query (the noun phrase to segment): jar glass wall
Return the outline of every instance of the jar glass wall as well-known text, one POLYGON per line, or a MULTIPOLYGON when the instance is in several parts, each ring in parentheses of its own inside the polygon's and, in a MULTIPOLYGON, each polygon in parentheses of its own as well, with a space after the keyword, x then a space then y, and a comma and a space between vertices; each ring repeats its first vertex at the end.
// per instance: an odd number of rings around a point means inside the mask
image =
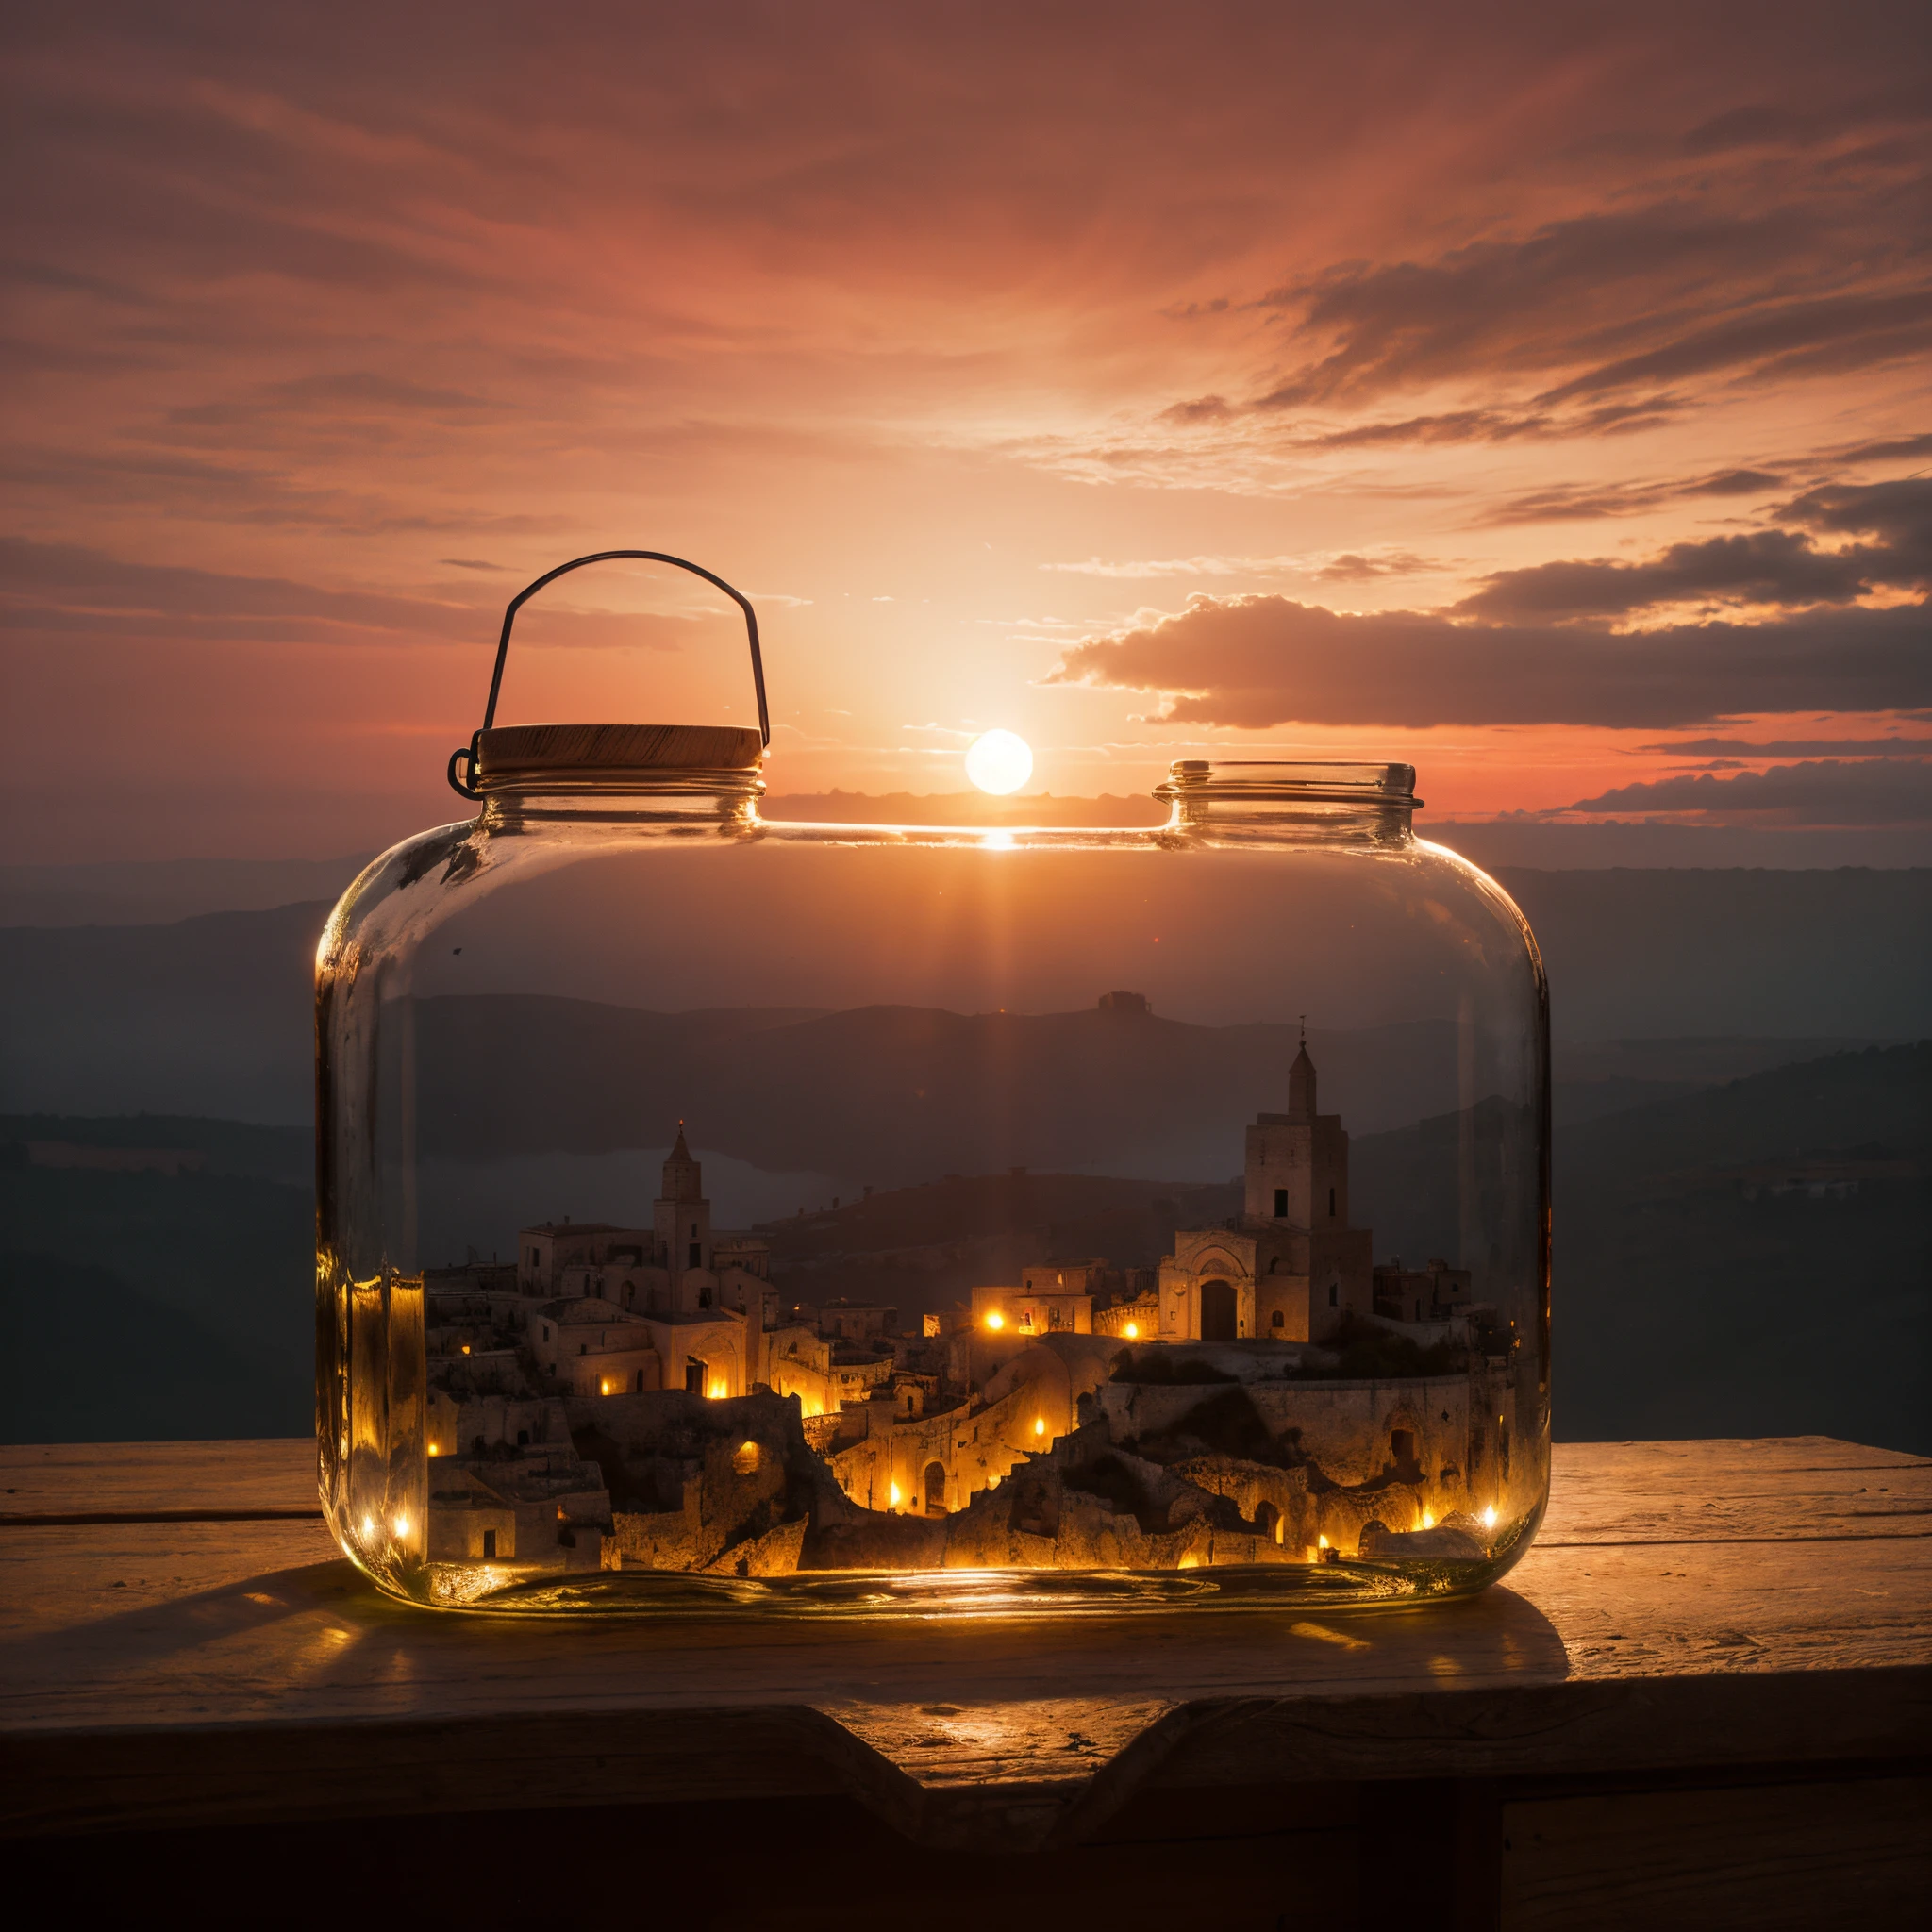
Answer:
POLYGON ((1512 902, 1477 869, 1412 835, 1407 767, 1175 766, 1163 828, 1074 834, 790 825, 758 818, 756 735, 606 729, 596 746, 538 727, 487 735, 477 821, 424 834, 373 863, 335 910, 319 958, 318 1428, 324 1501, 341 1545, 389 1591, 425 1604, 606 1609, 712 1600, 749 1611, 829 1613, 1265 1601, 1382 1602, 1481 1589, 1526 1548, 1546 1498, 1549 1440, 1547 1012, 1536 947, 1512 902))

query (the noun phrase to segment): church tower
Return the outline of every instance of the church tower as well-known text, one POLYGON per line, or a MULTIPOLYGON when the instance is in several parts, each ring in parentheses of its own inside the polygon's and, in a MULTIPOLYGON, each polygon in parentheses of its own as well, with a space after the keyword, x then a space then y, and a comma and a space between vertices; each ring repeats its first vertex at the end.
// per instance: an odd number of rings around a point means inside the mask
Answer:
POLYGON ((662 1167, 661 1196, 654 1203, 654 1227, 658 1251, 658 1265, 667 1268, 675 1277, 691 1269, 709 1269, 712 1264, 711 1204, 703 1196, 701 1164, 691 1156, 681 1120, 675 1142, 662 1167))

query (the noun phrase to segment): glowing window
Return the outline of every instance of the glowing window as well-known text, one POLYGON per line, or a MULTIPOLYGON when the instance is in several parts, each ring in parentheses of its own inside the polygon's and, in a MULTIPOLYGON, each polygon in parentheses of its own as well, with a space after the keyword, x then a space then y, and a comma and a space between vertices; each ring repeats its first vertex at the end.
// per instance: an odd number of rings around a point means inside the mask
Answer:
POLYGON ((733 1467, 736 1474, 745 1475, 756 1473, 759 1468, 762 1460, 761 1450, 757 1442, 748 1441, 740 1445, 733 1457, 733 1467))

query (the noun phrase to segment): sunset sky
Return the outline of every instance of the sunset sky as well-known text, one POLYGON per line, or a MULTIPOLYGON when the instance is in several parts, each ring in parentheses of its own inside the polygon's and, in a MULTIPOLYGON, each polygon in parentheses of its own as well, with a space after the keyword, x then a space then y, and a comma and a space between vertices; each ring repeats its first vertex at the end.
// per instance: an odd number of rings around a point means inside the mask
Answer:
MULTIPOLYGON (((7 32, 7 759, 3 858, 43 860, 349 853, 458 814, 441 767, 479 720, 501 606, 527 578, 577 553, 622 544, 691 556, 753 597, 767 639, 774 791, 958 791, 971 737, 1005 725, 1035 746, 1035 786, 1060 795, 1144 792, 1174 756, 1406 758, 1439 811, 1690 814, 1747 825, 1932 824, 1932 45, 1921 7, 653 6, 173 6, 15 7, 7 32)), ((749 722, 741 629, 694 580, 608 571, 533 610, 503 717, 749 722)))

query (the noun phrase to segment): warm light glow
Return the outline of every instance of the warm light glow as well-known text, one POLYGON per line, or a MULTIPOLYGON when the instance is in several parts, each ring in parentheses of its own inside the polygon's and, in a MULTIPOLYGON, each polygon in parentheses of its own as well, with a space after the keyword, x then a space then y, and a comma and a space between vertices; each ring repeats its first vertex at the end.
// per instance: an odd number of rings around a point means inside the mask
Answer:
POLYGON ((1432 1511, 1425 1509, 1420 1515, 1419 1527, 1424 1530, 1432 1529, 1435 1525, 1435 1518, 1432 1511))
POLYGON ((708 1399, 717 1400, 726 1399, 728 1392, 728 1385, 724 1379, 714 1379, 709 1383, 707 1393, 708 1399))
POLYGON ((1330 1547, 1329 1540, 1324 1534, 1318 1537, 1318 1549, 1325 1550, 1330 1547))
POLYGON ((365 1515, 361 1524, 361 1537, 366 1541, 374 1538, 375 1527, 375 1522, 372 1516, 365 1515))
POLYGON ((468 1344, 461 1344, 461 1353, 466 1356, 471 1353, 471 1346, 468 1344))
POLYGON ((602 1378, 599 1383, 599 1394, 607 1396, 611 1392, 611 1386, 608 1378, 602 1378))
POLYGON ((1176 1568, 1184 1570, 1200 1566, 1200 1558, 1191 1552, 1180 1556, 1176 1568))
POLYGON ((1046 1424, 1043 1418, 1036 1418, 1034 1425, 1034 1434, 1038 1437, 1045 1435, 1046 1431, 1046 1424))
POLYGON ((985 732, 969 746, 965 758, 966 774, 976 788, 992 795, 1006 795, 1020 790, 1032 774, 1034 759, 1029 744, 1016 734, 1002 728, 985 732))
POLYGON ((441 1453, 438 1445, 433 1442, 427 1445, 427 1454, 431 1457, 436 1457, 441 1453))
POLYGON ((394 1537, 399 1540, 406 1540, 409 1534, 410 1521, 407 1513, 399 1513, 393 1520, 392 1526, 394 1537))
POLYGON ((1135 1340, 1139 1337, 1139 1330, 1138 1324, 1130 1322, 1124 1324, 1123 1331, 1124 1339, 1135 1340))
POLYGON ((1494 1506, 1489 1506, 1482 1511, 1481 1521, 1485 1528, 1494 1528, 1497 1519, 1497 1511, 1494 1506))
POLYGON ((893 1481, 890 1486, 889 1503, 892 1507, 898 1507, 902 1500, 901 1487, 893 1481))
POLYGON ((1005 1324, 1005 1318, 1001 1312, 994 1310, 987 1315, 985 1319, 985 1326, 991 1331, 997 1331, 1003 1328, 1005 1324))

